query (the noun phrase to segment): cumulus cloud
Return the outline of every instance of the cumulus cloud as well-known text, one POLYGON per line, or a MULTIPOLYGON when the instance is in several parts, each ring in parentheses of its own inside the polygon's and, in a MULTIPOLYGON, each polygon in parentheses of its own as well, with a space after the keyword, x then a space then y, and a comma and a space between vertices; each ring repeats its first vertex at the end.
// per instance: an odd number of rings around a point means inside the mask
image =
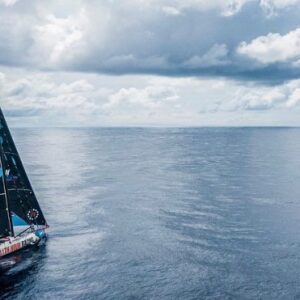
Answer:
POLYGON ((175 107, 176 108, 178 104, 174 104, 179 98, 176 91, 175 87, 161 86, 147 86, 140 89, 132 87, 130 88, 122 88, 118 91, 110 96, 108 102, 101 107, 107 112, 112 113, 116 112, 118 114, 123 113, 127 114, 131 112, 139 113, 144 112, 148 114, 152 114, 158 112, 165 109, 170 110, 175 107))
POLYGON ((300 102, 300 87, 299 87, 295 89, 294 89, 292 93, 289 95, 288 100, 286 104, 286 105, 288 108, 292 108, 298 106, 300 102))
POLYGON ((295 109, 299 107, 300 101, 300 80, 294 80, 287 83, 276 86, 256 86, 251 85, 241 86, 237 85, 232 95, 231 99, 228 99, 228 101, 221 101, 218 106, 217 109, 225 111, 266 111, 291 109, 295 109))
POLYGON ((220 79, 176 78, 154 76, 141 77, 135 76, 127 76, 117 79, 110 76, 106 76, 99 78, 82 79, 79 74, 65 81, 57 80, 55 74, 32 74, 24 76, 12 77, 0 72, 0 103, 8 115, 30 120, 34 117, 38 120, 38 123, 47 126, 61 124, 76 125, 126 125, 130 124, 141 125, 149 124, 156 125, 162 124, 167 125, 173 124, 182 125, 205 125, 204 120, 211 118, 209 125, 224 124, 231 114, 241 115, 247 113, 254 114, 253 120, 257 112, 268 112, 285 111, 285 116, 300 110, 300 80, 295 80, 276 86, 263 86, 252 83, 246 84, 232 80, 220 79), (220 116, 221 113, 222 119, 213 116, 220 116), (55 116, 54 124, 52 117, 55 116))
POLYGON ((96 1, 79 0, 45 1, 0 0, 0 64, 3 71, 0 75, 0 104, 13 115, 22 115, 21 111, 47 122, 49 115, 61 115, 63 121, 67 114, 71 124, 81 121, 90 121, 92 125, 115 124, 129 124, 133 120, 138 124, 202 124, 207 116, 218 115, 218 120, 226 119, 230 114, 245 115, 283 111, 290 115, 299 110, 300 70, 300 33, 298 17, 300 13, 300 0, 125 0, 118 3, 110 0, 96 1))
POLYGON ((261 36, 253 40, 249 43, 244 42, 240 44, 237 50, 239 54, 245 55, 256 60, 265 64, 280 62, 285 62, 296 59, 300 57, 300 27, 284 35, 281 35, 277 33, 270 33, 265 36, 261 36))
POLYGON ((34 26, 32 38, 33 40, 33 45, 30 49, 30 56, 35 63, 43 67, 56 67, 67 63, 77 58, 82 50, 85 46, 82 40, 86 22, 84 10, 80 12, 77 16, 69 16, 65 18, 58 18, 53 15, 46 16, 44 24, 34 26))
POLYGON ((79 115, 88 115, 96 111, 101 103, 101 99, 106 96, 108 92, 106 88, 96 88, 90 83, 83 79, 67 83, 57 83, 52 79, 50 75, 33 75, 18 79, 19 80, 10 80, 2 73, 0 73, 0 102, 4 108, 9 108, 10 111, 15 111, 22 110, 34 112, 38 113, 50 111, 57 111, 79 115))

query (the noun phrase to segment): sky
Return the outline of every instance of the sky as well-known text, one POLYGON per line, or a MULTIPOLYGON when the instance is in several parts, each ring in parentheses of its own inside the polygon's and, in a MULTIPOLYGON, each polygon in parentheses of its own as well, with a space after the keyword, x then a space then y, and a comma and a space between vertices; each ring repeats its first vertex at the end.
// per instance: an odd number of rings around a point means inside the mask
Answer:
POLYGON ((10 124, 17 127, 88 126, 300 126, 300 0, 93 0, 0 0, 0 104, 10 124))

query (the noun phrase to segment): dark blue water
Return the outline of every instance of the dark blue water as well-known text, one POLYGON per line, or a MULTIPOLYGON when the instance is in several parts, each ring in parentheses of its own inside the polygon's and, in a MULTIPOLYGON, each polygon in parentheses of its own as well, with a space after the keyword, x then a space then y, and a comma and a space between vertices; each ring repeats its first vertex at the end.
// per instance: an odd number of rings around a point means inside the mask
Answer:
POLYGON ((45 214, 51 226, 50 237, 46 246, 34 251, 22 253, 6 261, 7 271, 0 279, 0 298, 15 299, 292 299, 300 297, 300 129, 277 128, 217 129, 48 129, 12 130, 18 147, 45 214))

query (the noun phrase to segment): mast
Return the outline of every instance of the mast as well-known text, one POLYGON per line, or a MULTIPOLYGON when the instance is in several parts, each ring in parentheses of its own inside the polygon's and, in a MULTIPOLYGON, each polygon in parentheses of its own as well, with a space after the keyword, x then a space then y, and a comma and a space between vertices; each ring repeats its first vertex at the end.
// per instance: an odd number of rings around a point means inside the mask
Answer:
POLYGON ((6 170, 4 162, 3 153, 2 143, 0 141, 0 159, 2 171, 2 179, 4 191, 5 201, 6 208, 8 220, 9 228, 9 235, 13 237, 14 235, 14 229, 13 229, 11 213, 9 206, 9 199, 7 186, 5 176, 5 170, 6 170))

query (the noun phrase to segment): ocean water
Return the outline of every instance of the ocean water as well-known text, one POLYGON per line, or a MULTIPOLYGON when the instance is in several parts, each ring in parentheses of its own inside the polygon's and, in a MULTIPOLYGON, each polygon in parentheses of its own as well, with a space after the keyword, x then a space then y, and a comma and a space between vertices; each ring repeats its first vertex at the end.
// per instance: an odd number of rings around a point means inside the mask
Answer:
POLYGON ((195 128, 181 129, 99 128, 95 129, 16 129, 12 131, 26 168, 46 217, 51 227, 47 244, 36 250, 22 252, 0 263, 5 271, 0 277, 0 298, 9 299, 300 299, 300 128, 195 128))

